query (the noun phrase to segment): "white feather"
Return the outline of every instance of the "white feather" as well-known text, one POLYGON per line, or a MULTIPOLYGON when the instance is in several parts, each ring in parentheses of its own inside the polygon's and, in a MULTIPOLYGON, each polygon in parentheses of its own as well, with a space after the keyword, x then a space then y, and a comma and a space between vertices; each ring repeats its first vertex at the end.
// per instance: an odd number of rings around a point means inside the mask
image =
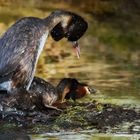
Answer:
POLYGON ((7 81, 0 84, 0 90, 4 90, 11 91, 11 87, 12 81, 7 81))

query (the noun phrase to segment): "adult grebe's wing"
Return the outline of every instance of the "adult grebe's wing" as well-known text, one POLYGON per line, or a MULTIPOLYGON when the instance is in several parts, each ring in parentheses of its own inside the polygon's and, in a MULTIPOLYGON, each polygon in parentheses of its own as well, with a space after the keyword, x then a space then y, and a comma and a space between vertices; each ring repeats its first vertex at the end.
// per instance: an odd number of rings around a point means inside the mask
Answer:
POLYGON ((0 76, 4 76, 9 74, 13 72, 19 65, 21 60, 27 55, 28 58, 30 54, 31 55, 32 55, 31 51, 35 51, 32 49, 36 47, 33 47, 38 44, 38 39, 39 35, 34 33, 39 30, 40 26, 40 25, 37 24, 40 23, 41 19, 28 17, 29 18, 24 18, 15 23, 12 27, 10 27, 6 33, 0 38, 0 76))

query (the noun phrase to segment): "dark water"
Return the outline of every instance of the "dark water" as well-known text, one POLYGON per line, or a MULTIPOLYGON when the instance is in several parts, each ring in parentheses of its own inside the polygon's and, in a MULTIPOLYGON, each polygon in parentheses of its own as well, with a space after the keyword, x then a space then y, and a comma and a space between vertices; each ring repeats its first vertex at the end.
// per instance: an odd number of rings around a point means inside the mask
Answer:
MULTIPOLYGON (((73 77, 78 79, 83 82, 95 87, 98 91, 95 95, 91 95, 79 101, 80 102, 96 100, 103 103, 110 103, 120 105, 122 105, 127 108, 133 108, 138 111, 140 111, 140 69, 139 62, 133 62, 137 57, 137 53, 133 53, 131 57, 132 61, 129 61, 129 56, 127 60, 126 54, 131 54, 131 50, 123 49, 108 49, 109 45, 106 43, 104 43, 97 37, 108 38, 108 32, 112 34, 117 36, 122 28, 120 25, 118 32, 114 32, 110 27, 110 23, 103 23, 99 24, 91 20, 91 17, 89 17, 89 14, 83 14, 88 21, 90 26, 88 31, 86 35, 80 40, 81 52, 81 58, 77 59, 72 50, 71 44, 64 40, 58 43, 54 43, 50 38, 47 42, 46 49, 44 49, 39 61, 36 73, 36 75, 48 80, 54 84, 57 84, 59 80, 65 77, 73 77), (60 51, 69 55, 64 58, 60 56, 60 51), (49 53, 52 58, 56 57, 56 61, 45 56, 49 53), (116 52, 118 56, 115 56, 115 50, 116 52), (98 32, 96 28, 100 28, 98 32), (53 48, 52 52, 49 48, 53 48), (120 57, 118 54, 119 51, 120 57)), ((36 135, 30 135, 32 140, 57 140, 61 139, 80 140, 118 140, 139 140, 140 136, 137 134, 128 134, 127 129, 130 124, 128 123, 124 123, 117 127, 112 129, 106 134, 99 134, 95 131, 75 132, 49 133, 36 135)), ((34 16, 43 17, 47 16, 50 10, 57 8, 50 3, 52 9, 47 7, 49 9, 39 9, 34 6, 34 2, 30 2, 28 8, 24 5, 17 6, 9 5, 0 6, 0 34, 2 34, 7 28, 9 26, 21 17, 26 16, 34 16)), ((133 131, 140 134, 140 120, 136 121, 138 122, 133 122, 134 126, 133 131)), ((62 3, 57 5, 59 9, 60 8, 67 8, 71 10, 68 5, 62 3)), ((122 45, 119 40, 115 40, 113 43, 115 43, 117 47, 122 45)), ((107 41, 112 43, 113 39, 107 41)), ((129 44, 129 40, 125 44, 129 44)), ((139 38, 136 38, 137 43, 139 38)))

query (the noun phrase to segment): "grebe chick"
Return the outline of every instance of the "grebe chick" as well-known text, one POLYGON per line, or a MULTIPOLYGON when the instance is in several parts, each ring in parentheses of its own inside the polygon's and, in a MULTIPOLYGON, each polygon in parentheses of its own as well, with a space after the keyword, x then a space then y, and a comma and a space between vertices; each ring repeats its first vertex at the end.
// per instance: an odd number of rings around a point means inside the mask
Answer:
POLYGON ((43 19, 38 18, 34 17, 26 17, 19 20, 8 29, 6 33, 0 38, 0 90, 5 90, 9 92, 10 93, 14 92, 18 89, 24 89, 28 91, 31 84, 34 76, 37 63, 46 41, 49 33, 50 33, 53 39, 57 41, 61 40, 63 38, 67 38, 69 42, 70 41, 71 41, 77 53, 77 54, 79 58, 80 51, 77 42, 87 29, 88 26, 86 21, 81 17, 78 15, 71 12, 60 10, 59 10, 50 14, 47 18, 43 19))

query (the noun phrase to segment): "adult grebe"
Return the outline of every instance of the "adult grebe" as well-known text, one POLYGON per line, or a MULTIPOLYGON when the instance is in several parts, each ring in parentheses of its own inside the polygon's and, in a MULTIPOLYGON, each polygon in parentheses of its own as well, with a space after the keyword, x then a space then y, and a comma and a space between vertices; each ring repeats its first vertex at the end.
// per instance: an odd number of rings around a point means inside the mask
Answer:
POLYGON ((71 98, 75 101, 76 99, 81 98, 91 93, 95 93, 96 92, 95 90, 91 92, 89 86, 86 85, 79 82, 78 81, 77 79, 73 78, 63 78, 56 87, 44 80, 40 78, 36 77, 35 76, 28 91, 29 92, 24 92, 22 95, 24 96, 21 96, 21 93, 18 93, 15 97, 15 94, 13 94, 14 96, 13 97, 11 95, 9 102, 12 102, 9 104, 15 104, 11 101, 18 102, 18 107, 20 106, 24 106, 26 109, 25 105, 26 106, 30 108, 35 105, 37 108, 46 107, 44 108, 58 109, 57 107, 63 103, 65 99, 69 99, 71 98), (16 98, 16 101, 12 99, 14 98, 16 98))
POLYGON ((1 100, 1 104, 2 106, 6 106, 12 108, 12 107, 23 110, 33 109, 35 108, 40 110, 41 109, 46 109, 47 108, 59 110, 60 105, 66 100, 64 99, 68 99, 72 98, 75 102, 76 99, 81 98, 91 93, 95 93, 96 91, 94 88, 90 87, 89 86, 82 83, 78 82, 78 80, 74 78, 64 78, 59 82, 57 86, 54 86, 48 82, 38 77, 34 77, 34 78, 28 91, 20 91, 14 94, 5 94, 4 98, 0 98, 1 100))
POLYGON ((77 40, 84 34, 87 29, 88 26, 85 20, 81 17, 71 12, 60 10, 53 12, 51 15, 44 19, 42 19, 34 17, 26 17, 19 20, 7 30, 7 31, 0 39, 0 90, 7 90, 8 92, 12 92, 20 88, 28 90, 34 77, 36 65, 38 61, 38 59, 44 46, 49 33, 50 33, 53 39, 57 41, 65 37, 66 38, 73 43, 73 46, 76 50, 78 57, 80 52, 78 46, 77 40))

